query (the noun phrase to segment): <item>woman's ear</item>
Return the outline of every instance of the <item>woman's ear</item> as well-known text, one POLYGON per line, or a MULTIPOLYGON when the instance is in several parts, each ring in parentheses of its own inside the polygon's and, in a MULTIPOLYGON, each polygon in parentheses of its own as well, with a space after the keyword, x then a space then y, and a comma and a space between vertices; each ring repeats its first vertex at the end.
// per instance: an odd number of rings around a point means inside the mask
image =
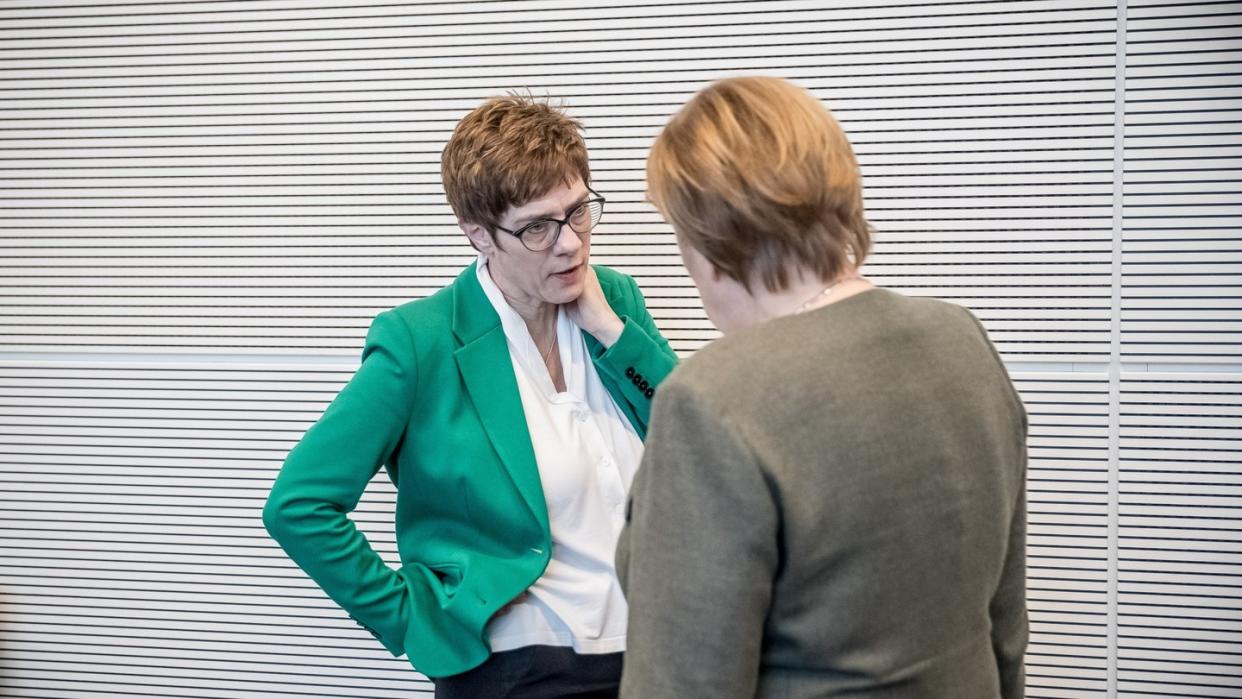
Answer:
POLYGON ((482 226, 478 224, 465 222, 462 222, 458 225, 465 234, 473 247, 486 256, 490 256, 495 246, 495 243, 490 233, 482 226))

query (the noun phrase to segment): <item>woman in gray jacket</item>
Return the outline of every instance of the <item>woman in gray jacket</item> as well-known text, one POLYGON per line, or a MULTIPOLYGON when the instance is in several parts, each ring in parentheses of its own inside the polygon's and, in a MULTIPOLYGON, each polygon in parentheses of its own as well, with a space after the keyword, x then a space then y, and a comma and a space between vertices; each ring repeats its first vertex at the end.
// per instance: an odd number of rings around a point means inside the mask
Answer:
POLYGON ((710 317, 726 336, 701 350, 662 383, 618 551, 618 571, 629 602, 629 641, 621 691, 626 697, 858 697, 967 699, 1022 696, 1028 626, 1025 598, 1025 411, 979 321, 962 307, 878 288, 857 273, 870 247, 870 228, 863 214, 860 175, 849 141, 831 114, 809 93, 783 80, 752 77, 721 81, 700 92, 665 126, 648 159, 649 197, 674 227, 683 258, 710 317))

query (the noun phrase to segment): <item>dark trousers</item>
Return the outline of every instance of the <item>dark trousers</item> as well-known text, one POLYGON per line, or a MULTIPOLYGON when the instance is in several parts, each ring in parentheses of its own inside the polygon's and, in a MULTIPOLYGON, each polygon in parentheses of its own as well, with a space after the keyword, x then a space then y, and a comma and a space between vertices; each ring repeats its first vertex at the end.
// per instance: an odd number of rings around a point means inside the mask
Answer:
POLYGON ((529 646, 513 650, 494 653, 480 666, 460 674, 433 679, 436 699, 615 699, 618 695, 622 666, 623 653, 580 655, 569 647, 529 646))

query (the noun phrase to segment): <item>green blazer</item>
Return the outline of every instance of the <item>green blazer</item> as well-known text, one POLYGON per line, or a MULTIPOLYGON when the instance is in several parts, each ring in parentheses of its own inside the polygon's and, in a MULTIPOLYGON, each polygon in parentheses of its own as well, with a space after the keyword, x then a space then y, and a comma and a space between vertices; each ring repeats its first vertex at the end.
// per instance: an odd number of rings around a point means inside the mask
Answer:
MULTIPOLYGON (((473 263, 451 284, 433 295, 378 314, 369 330, 358 371, 289 454, 273 486, 263 512, 264 525, 298 566, 394 655, 405 654, 416 669, 431 677, 457 674, 479 665, 491 654, 484 627, 492 615, 538 580, 551 558, 551 540, 546 505, 505 336, 499 318, 479 284, 473 263), (347 516, 382 464, 397 489, 395 524, 401 569, 388 567, 347 516)), ((675 366, 677 357, 656 328, 635 282, 627 276, 597 265, 596 271, 607 301, 625 323, 619 340, 607 350, 589 334, 585 339, 602 382, 642 438, 645 434, 654 388, 675 366)))

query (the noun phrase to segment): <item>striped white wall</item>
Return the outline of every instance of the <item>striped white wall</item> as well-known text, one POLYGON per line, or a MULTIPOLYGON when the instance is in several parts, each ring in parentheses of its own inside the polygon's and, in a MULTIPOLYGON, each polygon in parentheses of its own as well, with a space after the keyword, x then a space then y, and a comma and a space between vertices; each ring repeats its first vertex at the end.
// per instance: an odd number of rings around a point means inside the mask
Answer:
POLYGON ((1242 338, 1242 3, 1175 5, 1146 1, 1128 7, 1124 101, 1125 122, 1120 260, 1120 372, 1113 385, 1118 403, 1116 598, 1117 689, 1120 695, 1140 697, 1242 697, 1242 375, 1238 369, 1242 338))
MULTIPOLYGON (((367 322, 375 312, 442 287, 473 257, 442 198, 437 157, 456 120, 484 98, 518 86, 561 97, 587 127, 597 188, 610 199, 593 258, 637 276, 660 326, 683 354, 715 336, 680 265, 670 230, 643 198, 644 153, 668 115, 709 80, 741 73, 782 74, 820 94, 850 131, 864 169, 868 210, 880 233, 868 273, 883 285, 967 304, 986 322, 1031 412, 1029 588, 1033 622, 1028 697, 1242 697, 1242 129, 1242 5, 1234 2, 895 2, 888 0, 738 2, 489 0, 455 3, 307 0, 125 2, 12 0, 0 3, 0 562, 0 695, 15 697, 429 697, 429 684, 341 614, 267 539, 258 513, 283 456, 353 371, 367 322)), ((378 479, 355 515, 377 548, 395 563, 391 486, 378 479)))

